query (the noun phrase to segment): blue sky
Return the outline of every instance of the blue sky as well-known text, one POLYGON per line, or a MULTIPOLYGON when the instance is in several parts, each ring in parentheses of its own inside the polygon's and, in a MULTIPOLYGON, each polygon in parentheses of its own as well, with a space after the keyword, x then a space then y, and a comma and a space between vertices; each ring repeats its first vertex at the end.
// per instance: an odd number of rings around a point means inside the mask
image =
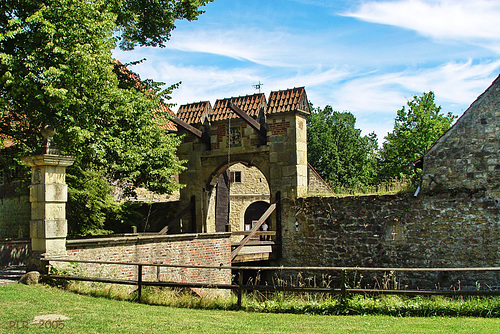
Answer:
POLYGON ((166 48, 141 48, 126 52, 115 50, 114 56, 124 62, 147 58, 145 62, 132 68, 144 79, 148 78, 170 84, 182 81, 181 87, 173 92, 171 102, 176 103, 175 111, 182 104, 207 100, 214 104, 216 99, 257 93, 252 86, 260 81, 267 98, 270 91, 305 86, 309 101, 320 108, 330 104, 335 110, 352 112, 357 120, 356 126, 366 134, 373 131, 377 133, 380 145, 387 132, 392 130, 396 111, 415 95, 432 90, 436 95, 436 102, 443 107, 443 111, 460 115, 491 83, 500 73, 500 0, 387 0, 383 1, 305 0, 216 0, 204 7, 205 13, 193 22, 179 21, 166 48))

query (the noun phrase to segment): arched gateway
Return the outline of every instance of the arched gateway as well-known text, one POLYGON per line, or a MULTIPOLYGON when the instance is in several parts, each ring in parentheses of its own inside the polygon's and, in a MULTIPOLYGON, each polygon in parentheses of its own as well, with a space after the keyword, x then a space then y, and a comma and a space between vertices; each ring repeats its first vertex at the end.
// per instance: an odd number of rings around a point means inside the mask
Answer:
MULTIPOLYGON (((220 222, 216 229, 216 216, 213 203, 217 201, 217 185, 226 170, 237 163, 258 168, 268 183, 271 204, 276 200, 276 194, 280 193, 282 197, 293 198, 307 194, 308 181, 306 118, 310 111, 305 89, 301 87, 271 93, 267 102, 264 93, 218 100, 212 109, 210 102, 201 102, 181 106, 174 122, 178 125, 179 133, 185 135, 178 151, 180 159, 187 160, 186 169, 179 177, 179 181, 187 186, 181 190, 180 198, 182 208, 191 204, 195 206, 191 217, 183 221, 183 232, 209 232, 220 230, 220 222)), ((227 174, 225 179, 232 177, 238 177, 238 174, 227 174)), ((250 183, 258 180, 244 180, 250 183)), ((225 192, 221 188, 219 194, 225 192)))

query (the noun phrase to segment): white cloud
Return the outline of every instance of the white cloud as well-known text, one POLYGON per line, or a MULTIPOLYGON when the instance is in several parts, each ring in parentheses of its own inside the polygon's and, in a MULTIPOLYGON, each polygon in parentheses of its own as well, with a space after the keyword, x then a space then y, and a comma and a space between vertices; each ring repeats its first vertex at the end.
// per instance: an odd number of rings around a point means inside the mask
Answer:
POLYGON ((393 121, 397 111, 416 95, 420 95, 431 90, 435 93, 437 104, 442 106, 445 113, 450 112, 459 115, 483 92, 487 89, 498 74, 500 67, 500 60, 495 62, 475 64, 470 61, 461 63, 451 62, 434 68, 422 69, 411 69, 393 73, 369 74, 350 80, 335 88, 331 88, 332 106, 337 110, 346 110, 352 112, 357 118, 357 123, 364 133, 375 131, 380 139, 384 137, 387 132, 392 129, 393 121))
POLYGON ((413 30, 423 35, 438 39, 464 40, 476 43, 483 43, 493 49, 498 50, 500 41, 500 2, 495 0, 439 0, 435 1, 425 0, 401 0, 397 1, 371 1, 364 3, 354 11, 346 13, 344 15, 371 22, 401 27, 413 30))
POLYGON ((227 30, 221 30, 217 29, 198 31, 194 34, 189 31, 179 31, 169 44, 167 48, 190 52, 199 52, 212 54, 247 61, 266 66, 279 66, 281 67, 292 66, 297 63, 297 57, 301 55, 296 49, 291 41, 297 37, 284 32, 250 28, 246 27, 227 30))
MULTIPOLYGON (((337 93, 339 104, 347 107, 351 110, 362 111, 361 110, 382 112, 390 105, 403 105, 407 99, 411 99, 412 95, 433 90, 440 101, 444 103, 469 104, 473 102, 477 96, 489 86, 498 73, 500 66, 500 60, 494 62, 475 64, 470 61, 462 63, 452 62, 433 68, 425 69, 411 69, 394 73, 374 74, 351 80, 342 86, 337 93), (406 96, 409 92, 411 96, 406 96)), ((386 111, 391 113, 395 109, 386 111)))

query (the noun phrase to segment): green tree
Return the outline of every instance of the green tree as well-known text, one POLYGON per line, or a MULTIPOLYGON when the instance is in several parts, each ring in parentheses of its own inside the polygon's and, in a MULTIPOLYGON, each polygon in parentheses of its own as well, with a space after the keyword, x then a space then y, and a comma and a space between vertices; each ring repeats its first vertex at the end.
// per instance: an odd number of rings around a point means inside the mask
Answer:
POLYGON ((104 181, 121 180, 133 187, 142 186, 161 193, 170 193, 180 187, 172 176, 183 170, 175 154, 179 140, 173 135, 165 133, 161 128, 168 117, 160 106, 176 85, 160 90, 161 84, 147 80, 143 81, 124 70, 116 71, 117 63, 111 58, 111 50, 115 48, 118 39, 122 48, 130 49, 137 45, 164 46, 177 19, 195 19, 201 12, 198 7, 210 1, 192 0, 151 1, 129 0, 95 0, 91 1, 73 0, 3 0, 0 6, 0 140, 14 141, 15 145, 1 153, 1 165, 11 165, 22 157, 33 153, 41 140, 40 129, 48 123, 57 128, 56 143, 63 153, 77 158, 74 166, 67 171, 70 175, 83 177, 94 182, 80 182, 70 176, 68 181, 73 202, 80 207, 96 208, 86 213, 92 215, 91 221, 79 225, 81 231, 99 230, 102 225, 102 214, 113 205, 93 188, 104 181), (135 78, 129 82, 120 81, 117 73, 135 78), (75 195, 86 191, 93 199, 75 195))
POLYGON ((361 130, 355 128, 356 119, 351 113, 333 111, 332 106, 327 106, 323 109, 319 108, 313 109, 307 120, 308 161, 332 187, 350 187, 368 185, 373 183, 376 172, 376 163, 377 141, 376 135, 372 133, 367 136, 361 136, 361 130))
POLYGON ((381 173, 383 179, 387 180, 397 178, 411 178, 414 174, 413 163, 424 154, 441 135, 449 128, 456 117, 450 113, 446 115, 442 114, 440 106, 436 106, 434 93, 431 91, 420 96, 415 95, 412 100, 407 102, 407 107, 404 106, 398 111, 395 119, 393 131, 386 136, 381 153, 381 157, 383 165, 381 173))

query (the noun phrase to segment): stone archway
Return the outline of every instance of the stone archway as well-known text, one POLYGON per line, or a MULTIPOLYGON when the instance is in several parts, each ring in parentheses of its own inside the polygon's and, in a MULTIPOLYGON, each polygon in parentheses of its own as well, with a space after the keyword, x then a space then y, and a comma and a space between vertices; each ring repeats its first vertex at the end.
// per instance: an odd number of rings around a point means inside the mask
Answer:
POLYGON ((269 204, 271 198, 269 189, 269 185, 265 176, 256 166, 252 166, 241 162, 235 162, 220 173, 219 176, 214 175, 211 184, 216 179, 215 185, 210 189, 206 195, 205 202, 207 207, 206 226, 206 232, 243 231, 245 222, 245 211, 253 202, 263 202, 269 204))
MULTIPOLYGON (((251 203, 247 208, 244 213, 244 230, 246 231, 251 229, 253 225, 253 221, 254 222, 260 218, 269 207, 271 205, 267 202, 261 201, 257 201, 252 203, 251 203)), ((271 223, 269 218, 267 221, 266 221, 269 227, 270 229, 271 227, 271 223)))

